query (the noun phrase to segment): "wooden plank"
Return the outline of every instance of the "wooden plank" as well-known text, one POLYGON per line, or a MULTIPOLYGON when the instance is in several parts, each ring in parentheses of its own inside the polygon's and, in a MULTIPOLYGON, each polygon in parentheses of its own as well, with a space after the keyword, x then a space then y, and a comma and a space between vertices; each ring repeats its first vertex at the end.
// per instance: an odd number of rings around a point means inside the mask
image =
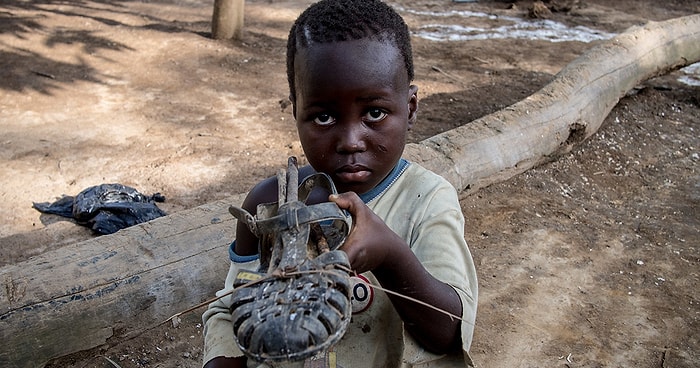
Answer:
MULTIPOLYGON (((226 212, 229 205, 242 203, 245 193, 227 199, 177 213, 106 236, 51 251, 25 261, 0 268, 0 337, 0 367, 39 367, 52 358, 98 346, 110 339, 119 340, 153 327, 168 317, 212 296, 221 286, 228 267, 226 248, 235 235, 235 220, 226 212)), ((634 29, 588 52, 561 71, 553 82, 525 100, 503 110, 406 148, 406 156, 445 177, 461 192, 468 193, 491 183, 503 180, 568 151, 577 143, 594 133, 621 96, 643 80, 700 60, 700 14, 634 29)))

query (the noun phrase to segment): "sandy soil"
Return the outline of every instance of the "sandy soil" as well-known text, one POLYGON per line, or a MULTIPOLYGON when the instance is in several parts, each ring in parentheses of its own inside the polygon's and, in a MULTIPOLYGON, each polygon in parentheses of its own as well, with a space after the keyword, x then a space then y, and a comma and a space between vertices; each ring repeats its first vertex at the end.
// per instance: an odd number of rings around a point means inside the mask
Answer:
MULTIPOLYGON (((136 1, 6 1, 0 4, 0 174, 3 184, 0 190, 0 264, 6 265, 95 235, 65 219, 39 214, 30 203, 50 201, 63 194, 74 195, 88 186, 113 182, 130 185, 147 194, 161 192, 168 199, 161 207, 171 213, 247 191, 255 182, 271 174, 292 154, 303 158, 288 105, 284 60, 286 33, 294 18, 310 1, 246 1, 246 29, 241 41, 215 41, 209 38, 211 3, 190 0, 136 1)), ((467 222, 465 235, 477 263, 480 280, 480 303, 472 355, 480 367, 603 366, 694 367, 700 359, 699 228, 700 176, 699 172, 700 87, 679 83, 680 71, 646 82, 618 104, 598 133, 564 157, 461 199, 467 222)), ((421 98, 419 121, 410 139, 417 141, 510 105, 541 88, 565 65, 598 42, 554 42, 516 38, 440 42, 414 38, 416 78, 421 98)), ((108 345, 55 360, 50 367, 115 367, 107 358, 121 367, 198 367, 201 363, 202 330, 197 312, 185 316, 180 327, 162 326, 127 341, 113 341, 108 345)), ((694 0, 559 1, 573 6, 547 16, 569 27, 583 26, 603 32, 618 33, 630 26, 700 12, 700 4, 694 0)), ((402 1, 396 1, 413 31, 438 19, 420 12, 475 11, 501 16, 469 19, 483 28, 499 26, 510 17, 527 18, 530 1, 485 1, 457 4, 446 0, 402 1)))

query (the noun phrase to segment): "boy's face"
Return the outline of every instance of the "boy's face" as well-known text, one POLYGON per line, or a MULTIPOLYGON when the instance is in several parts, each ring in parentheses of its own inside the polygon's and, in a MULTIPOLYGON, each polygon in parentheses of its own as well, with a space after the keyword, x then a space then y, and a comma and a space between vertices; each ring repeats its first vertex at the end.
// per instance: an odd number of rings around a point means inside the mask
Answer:
POLYGON ((391 42, 363 39, 333 43, 315 44, 298 50, 295 59, 295 94, 292 98, 299 137, 307 158, 314 169, 330 175, 340 192, 351 191, 361 194, 370 190, 389 174, 402 155, 407 132, 414 122, 417 108, 417 87, 410 85, 403 60, 398 50, 391 42))

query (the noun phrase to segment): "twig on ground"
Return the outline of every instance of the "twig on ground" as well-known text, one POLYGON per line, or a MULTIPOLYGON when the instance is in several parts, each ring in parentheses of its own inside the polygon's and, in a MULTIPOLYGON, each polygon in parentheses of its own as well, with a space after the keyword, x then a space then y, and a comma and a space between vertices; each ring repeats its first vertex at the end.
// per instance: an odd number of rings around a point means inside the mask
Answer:
POLYGON ((57 78, 53 75, 48 73, 37 71, 32 70, 33 73, 39 76, 45 77, 51 79, 55 79, 57 78))

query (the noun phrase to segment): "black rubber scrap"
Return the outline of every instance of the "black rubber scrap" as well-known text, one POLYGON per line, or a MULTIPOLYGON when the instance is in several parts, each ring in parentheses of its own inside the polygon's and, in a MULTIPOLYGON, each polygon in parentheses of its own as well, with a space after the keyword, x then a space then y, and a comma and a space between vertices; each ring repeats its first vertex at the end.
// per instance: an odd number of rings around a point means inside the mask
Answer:
POLYGON ((142 194, 134 188, 120 184, 102 184, 86 188, 74 197, 70 196, 65 196, 52 203, 33 203, 33 207, 42 213, 53 214, 73 219, 79 224, 90 228, 98 234, 110 234, 122 229, 167 215, 164 211, 157 207, 156 202, 164 202, 166 198, 159 193, 148 196, 142 194))

